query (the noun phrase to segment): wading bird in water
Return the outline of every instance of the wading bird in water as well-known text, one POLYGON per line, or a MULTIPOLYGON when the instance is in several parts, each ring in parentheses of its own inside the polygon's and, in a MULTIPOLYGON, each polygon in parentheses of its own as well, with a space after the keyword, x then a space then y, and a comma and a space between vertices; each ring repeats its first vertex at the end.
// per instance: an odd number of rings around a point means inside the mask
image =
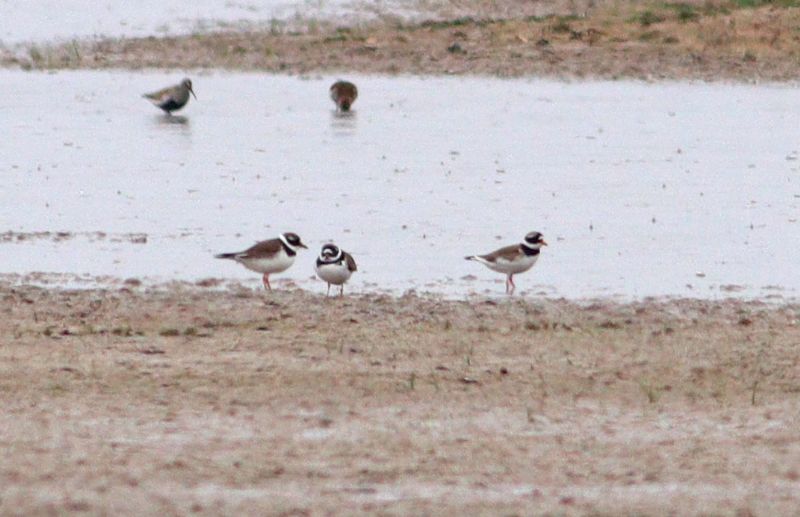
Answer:
POLYGON ((336 103, 338 111, 345 112, 349 111, 352 105, 355 101, 358 95, 357 87, 349 81, 339 80, 334 83, 330 88, 330 95, 332 100, 336 103))
POLYGON ((180 84, 165 88, 151 93, 143 94, 143 97, 147 99, 170 116, 172 111, 179 110, 187 104, 190 94, 197 99, 192 87, 192 83, 190 79, 184 78, 180 84))

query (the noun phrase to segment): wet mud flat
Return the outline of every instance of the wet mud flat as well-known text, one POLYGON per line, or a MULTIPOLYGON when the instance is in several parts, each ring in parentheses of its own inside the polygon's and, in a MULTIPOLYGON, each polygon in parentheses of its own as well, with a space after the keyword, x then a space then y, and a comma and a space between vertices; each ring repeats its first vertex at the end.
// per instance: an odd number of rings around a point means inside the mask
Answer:
POLYGON ((651 299, 633 303, 522 298, 449 301, 431 297, 370 295, 330 299, 296 290, 266 292, 240 288, 211 290, 177 282, 156 287, 71 290, 18 287, 0 283, 0 396, 4 410, 0 416, 0 513, 42 514, 81 511, 90 514, 160 511, 172 514, 288 513, 301 515, 389 512, 439 514, 547 513, 785 515, 800 509, 800 431, 796 428, 800 369, 796 352, 800 339, 800 306, 731 300, 651 299))

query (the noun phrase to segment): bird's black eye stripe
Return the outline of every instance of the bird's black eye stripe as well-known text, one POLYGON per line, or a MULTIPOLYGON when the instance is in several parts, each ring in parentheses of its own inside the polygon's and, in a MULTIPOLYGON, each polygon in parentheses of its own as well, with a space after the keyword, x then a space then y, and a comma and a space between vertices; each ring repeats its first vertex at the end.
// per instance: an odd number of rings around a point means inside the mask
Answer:
POLYGON ((533 232, 526 235, 525 240, 531 242, 536 242, 541 241, 543 237, 541 233, 537 232, 533 232))

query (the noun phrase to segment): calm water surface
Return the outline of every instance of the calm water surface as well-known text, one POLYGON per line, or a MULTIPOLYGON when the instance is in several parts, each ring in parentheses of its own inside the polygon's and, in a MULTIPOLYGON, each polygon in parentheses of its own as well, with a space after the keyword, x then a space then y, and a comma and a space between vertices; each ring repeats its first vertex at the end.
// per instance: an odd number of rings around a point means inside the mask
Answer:
POLYGON ((418 289, 452 296, 503 291, 502 277, 462 257, 516 242, 529 230, 542 230, 550 244, 533 270, 517 278, 518 293, 569 297, 675 295, 716 298, 733 295, 795 297, 800 285, 800 185, 796 91, 790 87, 616 82, 573 83, 469 78, 354 77, 362 92, 351 117, 336 117, 326 90, 335 77, 306 78, 226 73, 193 75, 197 95, 179 117, 166 118, 138 95, 178 80, 180 75, 156 73, 85 72, 35 73, 1 71, 0 124, 7 136, 0 140, 0 232, 73 232, 68 238, 0 239, 0 271, 7 273, 47 272, 191 280, 210 277, 250 280, 257 286, 257 276, 230 262, 213 260, 212 253, 241 249, 285 230, 297 231, 311 247, 283 277, 320 292, 325 286, 311 278, 318 247, 331 238, 356 256, 360 269, 351 282, 353 291, 418 289), (146 243, 127 235, 146 234, 146 243))
POLYGON ((344 16, 369 15, 363 7, 351 6, 349 0, 192 0, 96 0, 89 2, 82 0, 1 0, 0 5, 0 41, 9 44, 24 42, 40 42, 100 36, 142 36, 183 34, 198 31, 217 30, 233 27, 269 27, 272 22, 288 22, 296 17, 333 19, 344 16))

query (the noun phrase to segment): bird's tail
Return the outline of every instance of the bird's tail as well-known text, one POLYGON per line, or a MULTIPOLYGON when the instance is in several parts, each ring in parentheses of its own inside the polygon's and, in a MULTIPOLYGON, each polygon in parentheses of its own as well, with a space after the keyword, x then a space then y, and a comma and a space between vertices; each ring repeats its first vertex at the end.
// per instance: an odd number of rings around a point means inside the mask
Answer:
POLYGON ((222 253, 214 256, 214 258, 221 259, 235 259, 237 253, 222 253))

